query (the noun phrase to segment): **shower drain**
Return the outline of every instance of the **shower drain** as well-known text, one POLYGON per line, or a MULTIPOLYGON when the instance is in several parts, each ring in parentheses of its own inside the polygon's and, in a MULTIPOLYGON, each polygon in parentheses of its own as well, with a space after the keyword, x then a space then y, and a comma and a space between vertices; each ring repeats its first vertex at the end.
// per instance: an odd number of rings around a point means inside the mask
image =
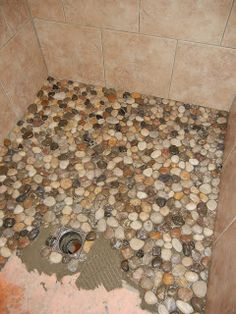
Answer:
POLYGON ((58 231, 54 237, 54 239, 52 249, 58 252, 63 254, 68 255, 74 258, 79 258, 80 254, 82 250, 86 235, 83 231, 71 229, 63 227, 58 230, 58 231))

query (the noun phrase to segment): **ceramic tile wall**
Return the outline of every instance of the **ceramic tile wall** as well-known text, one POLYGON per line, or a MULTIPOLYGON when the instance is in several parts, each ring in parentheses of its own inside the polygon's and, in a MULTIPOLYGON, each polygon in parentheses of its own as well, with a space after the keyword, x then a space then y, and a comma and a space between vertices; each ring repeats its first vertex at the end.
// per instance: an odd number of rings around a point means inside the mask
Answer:
POLYGON ((47 72, 45 64, 39 45, 33 25, 27 1, 21 0, 22 1, 14 0, 9 1, 5 0, 1 0, 0 3, 0 106, 1 110, 0 121, 0 141, 4 138, 12 127, 25 111, 26 107, 34 100, 35 94, 39 89, 47 76, 47 72))
POLYGON ((236 99, 235 99, 230 110, 228 126, 225 146, 224 163, 221 179, 220 192, 220 198, 217 211, 217 215, 215 229, 215 242, 213 250, 212 266, 211 267, 207 301, 208 299, 206 314, 236 314, 236 301, 234 292, 236 288, 236 278, 235 274, 236 266, 236 253, 235 249, 236 227, 236 192, 235 194, 236 188, 236 99))
POLYGON ((122 88, 140 91, 144 93, 161 96, 214 108, 228 110, 236 93, 236 49, 236 5, 233 0, 178 0, 172 1, 158 0, 29 0, 32 14, 35 18, 35 23, 50 75, 60 78, 71 78, 90 83, 100 84, 110 87, 122 88))

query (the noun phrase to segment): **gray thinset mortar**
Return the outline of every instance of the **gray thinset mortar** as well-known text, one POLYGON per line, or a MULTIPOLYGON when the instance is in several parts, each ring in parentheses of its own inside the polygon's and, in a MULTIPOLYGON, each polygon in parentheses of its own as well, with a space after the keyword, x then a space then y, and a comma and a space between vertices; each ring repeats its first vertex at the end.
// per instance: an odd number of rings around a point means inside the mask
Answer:
POLYGON ((111 248, 109 241, 100 236, 96 241, 88 255, 88 259, 82 266, 80 275, 76 282, 76 283, 79 288, 88 290, 97 288, 98 286, 103 285, 107 291, 110 291, 117 288, 121 288, 122 284, 123 272, 121 271, 120 264, 121 261, 119 253, 115 250, 111 248))
MULTIPOLYGON (((105 239, 101 234, 94 244, 88 255, 87 261, 79 264, 77 272, 81 272, 76 282, 78 289, 93 290, 99 286, 103 285, 108 292, 114 289, 125 287, 132 290, 138 290, 141 297, 144 292, 139 286, 134 284, 120 268, 121 257, 118 251, 111 248, 110 241, 105 239)), ((49 236, 54 234, 58 227, 54 226, 46 229, 42 228, 38 237, 28 246, 22 250, 21 260, 25 265, 28 271, 37 270, 40 274, 44 273, 49 275, 56 274, 57 280, 61 280, 64 276, 75 275, 67 269, 67 265, 62 263, 56 264, 52 264, 45 258, 40 256, 40 252, 43 246, 45 246, 45 241, 49 236)), ((151 313, 156 313, 157 309, 153 306, 149 306, 143 301, 140 307, 151 313)))
MULTIPOLYGON (((28 246, 22 250, 21 260, 25 264, 28 271, 36 270, 40 273, 44 273, 50 275, 55 274, 58 280, 61 280, 64 276, 69 275, 74 275, 74 273, 72 273, 67 269, 67 265, 62 263, 56 264, 52 264, 45 258, 40 255, 41 248, 45 246, 45 241, 49 236, 50 235, 54 234, 55 230, 59 228, 51 227, 46 229, 42 228, 38 237, 28 246)), ((80 266, 79 264, 78 273, 80 270, 80 266)))

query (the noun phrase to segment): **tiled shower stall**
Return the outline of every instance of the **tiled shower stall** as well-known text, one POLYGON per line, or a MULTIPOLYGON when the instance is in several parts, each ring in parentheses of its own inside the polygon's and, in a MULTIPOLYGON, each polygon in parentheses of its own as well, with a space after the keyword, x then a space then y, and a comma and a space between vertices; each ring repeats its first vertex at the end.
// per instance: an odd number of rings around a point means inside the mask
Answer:
POLYGON ((33 103, 37 94, 49 76, 59 80, 69 80, 126 91, 133 91, 166 99, 166 105, 170 99, 180 102, 229 112, 229 116, 221 178, 220 194, 216 217, 212 262, 208 287, 206 314, 236 314, 235 290, 236 286, 236 258, 235 247, 236 225, 235 195, 236 183, 236 102, 233 102, 236 92, 236 1, 230 0, 121 0, 0 0, 0 138, 2 142, 26 112, 28 106, 33 103))

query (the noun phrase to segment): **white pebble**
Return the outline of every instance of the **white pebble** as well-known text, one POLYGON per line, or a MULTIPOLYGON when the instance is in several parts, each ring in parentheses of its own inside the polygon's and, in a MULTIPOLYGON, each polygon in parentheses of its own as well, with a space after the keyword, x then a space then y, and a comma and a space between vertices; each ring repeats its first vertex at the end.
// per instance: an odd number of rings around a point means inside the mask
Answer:
POLYGON ((151 176, 153 172, 152 168, 148 168, 144 170, 143 173, 145 176, 150 177, 151 177, 151 176))
POLYGON ((97 228, 98 232, 104 232, 106 229, 106 223, 105 219, 100 219, 97 224, 97 228))
POLYGON ((49 207, 51 207, 55 205, 56 203, 55 199, 51 196, 47 197, 44 199, 44 204, 49 207))
POLYGON ((194 310, 193 309, 191 305, 187 303, 180 300, 177 300, 176 303, 177 306, 180 311, 185 314, 189 314, 193 313, 194 310))
POLYGON ((144 199, 147 198, 148 195, 144 192, 138 191, 137 193, 137 197, 140 199, 144 199))
POLYGON ((145 242, 137 238, 134 238, 130 240, 130 247, 134 250, 138 250, 142 248, 145 242))
POLYGON ((158 307, 158 314, 169 314, 169 312, 163 304, 160 304, 158 307))
POLYGON ((147 146, 146 142, 142 141, 138 143, 138 149, 141 151, 145 150, 147 146))
POLYGON ((199 163, 200 162, 196 159, 189 159, 190 164, 194 166, 198 165, 199 163))
POLYGON ((0 255, 6 258, 10 257, 11 255, 11 250, 10 252, 9 248, 5 247, 2 247, 0 250, 0 255))
POLYGON ((171 254, 172 256, 171 252, 171 251, 172 250, 163 248, 161 251, 161 256, 164 261, 169 261, 171 258, 171 254))
POLYGON ((210 194, 211 192, 211 188, 210 184, 205 183, 207 184, 202 184, 199 189, 201 193, 202 192, 204 194, 210 194))
POLYGON ((164 219, 162 215, 157 212, 153 212, 150 217, 151 221, 155 224, 160 224, 163 220, 164 219))
POLYGON ((182 245, 180 241, 176 238, 173 238, 172 241, 172 245, 174 249, 178 252, 182 252, 182 245))
POLYGON ((107 225, 109 225, 111 227, 118 227, 119 225, 118 221, 113 217, 108 217, 107 220, 107 225))
POLYGON ((159 157, 160 155, 161 157, 161 151, 160 150, 156 150, 152 152, 151 157, 151 158, 155 159, 159 157))
POLYGON ((61 262, 62 260, 62 255, 59 253, 55 252, 51 252, 50 256, 49 257, 50 262, 56 264, 61 262))
POLYGON ((95 219, 98 220, 99 220, 104 217, 104 209, 101 208, 97 210, 95 214, 95 219))
POLYGON ((199 281, 195 282, 192 286, 193 291, 196 296, 200 298, 202 298, 206 296, 207 290, 207 286, 205 282, 203 281, 199 281))
POLYGON ((191 271, 187 271, 185 274, 185 277, 188 282, 196 282, 198 279, 198 274, 196 273, 191 271))
POLYGON ((142 223, 139 221, 133 221, 130 225, 130 227, 134 230, 140 230, 142 227, 142 223))
POLYGON ((214 200, 209 200, 206 205, 207 205, 207 208, 212 211, 214 211, 217 207, 217 202, 214 200))
POLYGON ((153 305, 157 303, 157 298, 155 294, 151 291, 147 291, 144 296, 144 299, 147 304, 153 305))
POLYGON ((124 230, 122 226, 119 226, 115 231, 115 237, 118 239, 123 240, 125 237, 124 230))

